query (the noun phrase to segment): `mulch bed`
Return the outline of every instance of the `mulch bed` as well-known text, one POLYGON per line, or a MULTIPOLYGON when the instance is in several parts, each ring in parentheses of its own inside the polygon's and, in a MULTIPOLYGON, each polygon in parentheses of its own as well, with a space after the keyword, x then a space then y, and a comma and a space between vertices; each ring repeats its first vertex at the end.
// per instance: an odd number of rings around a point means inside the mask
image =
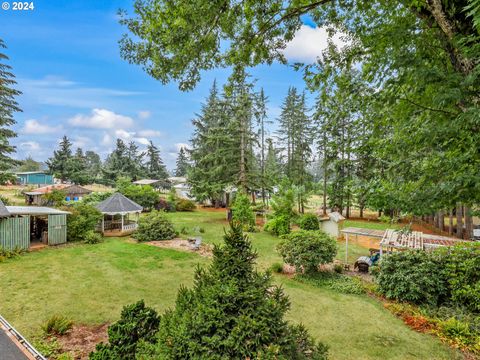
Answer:
POLYGON ((109 324, 104 324, 100 325, 74 325, 70 331, 66 335, 60 336, 57 339, 61 347, 63 352, 67 352, 71 354, 75 360, 87 360, 89 353, 93 351, 98 343, 108 341, 107 331, 109 324))
POLYGON ((178 250, 195 253, 205 257, 211 257, 213 249, 211 245, 207 244, 201 244, 200 249, 195 250, 192 245, 188 240, 180 239, 181 238, 176 238, 171 240, 163 240, 146 242, 146 244, 158 247, 178 250))

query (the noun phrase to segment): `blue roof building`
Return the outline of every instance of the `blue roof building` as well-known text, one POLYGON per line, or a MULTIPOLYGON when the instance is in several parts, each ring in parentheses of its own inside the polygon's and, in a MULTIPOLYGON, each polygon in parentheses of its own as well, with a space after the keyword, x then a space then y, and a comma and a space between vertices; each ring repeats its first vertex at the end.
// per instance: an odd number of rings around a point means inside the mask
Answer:
POLYGON ((54 184, 54 179, 52 174, 48 174, 44 171, 34 171, 30 172, 20 172, 15 174, 17 178, 17 182, 21 185, 50 185, 54 184))

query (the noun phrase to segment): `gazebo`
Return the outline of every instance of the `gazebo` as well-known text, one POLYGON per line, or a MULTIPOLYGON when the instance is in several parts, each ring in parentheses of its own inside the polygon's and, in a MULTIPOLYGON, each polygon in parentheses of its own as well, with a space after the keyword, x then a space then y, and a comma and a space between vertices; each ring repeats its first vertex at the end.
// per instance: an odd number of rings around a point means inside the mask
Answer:
POLYGON ((101 230, 104 236, 123 236, 131 234, 137 229, 139 216, 143 209, 143 207, 126 197, 120 193, 114 193, 113 195, 96 205, 96 207, 104 216, 101 225, 101 230), (130 218, 131 214, 135 214, 133 219, 130 218))

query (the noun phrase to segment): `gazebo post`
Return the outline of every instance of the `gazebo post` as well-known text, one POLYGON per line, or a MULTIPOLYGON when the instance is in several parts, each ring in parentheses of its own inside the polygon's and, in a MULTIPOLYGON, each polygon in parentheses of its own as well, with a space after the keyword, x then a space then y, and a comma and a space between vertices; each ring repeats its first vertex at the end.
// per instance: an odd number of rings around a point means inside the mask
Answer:
POLYGON ((124 215, 122 212, 121 217, 121 232, 123 232, 124 224, 124 215))
POLYGON ((105 231, 105 225, 104 227, 105 221, 105 216, 102 216, 102 235, 105 231))
POLYGON ((349 264, 348 263, 348 242, 349 234, 347 233, 345 234, 346 238, 346 242, 345 257, 345 265, 349 264))

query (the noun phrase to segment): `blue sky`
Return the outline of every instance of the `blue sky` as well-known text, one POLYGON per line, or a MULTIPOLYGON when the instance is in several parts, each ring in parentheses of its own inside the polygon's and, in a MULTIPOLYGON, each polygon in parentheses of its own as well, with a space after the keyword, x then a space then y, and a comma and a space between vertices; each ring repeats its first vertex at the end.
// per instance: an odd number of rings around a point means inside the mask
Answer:
MULTIPOLYGON (((117 43, 124 31, 118 23, 116 12, 120 7, 130 12, 132 1, 58 0, 36 0, 33 11, 0 10, 0 36, 5 42, 8 48, 6 52, 18 82, 17 88, 24 93, 18 100, 24 113, 16 114, 18 138, 12 141, 17 147, 16 157, 21 159, 29 155, 40 161, 46 160, 52 153, 60 137, 66 134, 76 146, 97 151, 103 157, 112 150, 116 137, 136 141, 143 147, 146 140, 150 139, 160 148, 167 167, 173 170, 178 149, 183 144, 187 144, 192 132, 191 120, 199 110, 214 79, 223 84, 229 74, 228 68, 204 73, 200 84, 192 92, 180 92, 175 83, 164 85, 151 78, 136 65, 131 65, 121 59, 117 43)), ((263 87, 269 98, 269 115, 273 121, 278 115, 280 105, 290 85, 304 89, 301 73, 282 65, 277 64, 270 66, 261 66, 251 70, 252 76, 257 79, 257 87, 263 87)), ((285 53, 291 61, 313 61, 325 45, 326 39, 324 30, 303 26, 285 53)))

